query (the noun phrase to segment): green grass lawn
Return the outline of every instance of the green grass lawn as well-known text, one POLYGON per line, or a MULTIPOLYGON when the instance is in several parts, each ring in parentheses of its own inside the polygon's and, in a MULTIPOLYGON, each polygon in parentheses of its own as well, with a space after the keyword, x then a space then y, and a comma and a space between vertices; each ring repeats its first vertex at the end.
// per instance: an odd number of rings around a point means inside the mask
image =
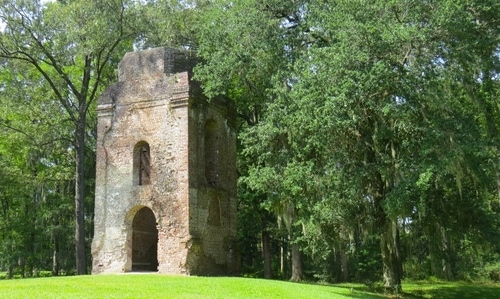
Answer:
MULTIPOLYGON (((383 298, 396 298, 396 296, 384 296, 380 294, 370 293, 366 286, 359 284, 326 285, 308 284, 300 284, 281 281, 228 277, 193 277, 152 274, 127 274, 123 275, 98 275, 8 280, 0 280, 0 298, 136 298, 283 298, 366 298, 370 299, 383 298)), ((445 299, 458 298, 500 298, 500 286, 486 286, 450 283, 440 284, 409 283, 404 285, 405 295, 398 298, 441 298, 445 299)))

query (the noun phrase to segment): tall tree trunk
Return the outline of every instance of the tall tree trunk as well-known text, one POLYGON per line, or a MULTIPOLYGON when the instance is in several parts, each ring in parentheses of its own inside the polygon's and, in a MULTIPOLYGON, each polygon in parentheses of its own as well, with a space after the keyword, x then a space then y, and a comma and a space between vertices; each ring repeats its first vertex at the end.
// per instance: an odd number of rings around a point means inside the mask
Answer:
MULTIPOLYGON (((373 194, 373 201, 375 213, 375 222, 379 230, 380 238, 380 243, 383 272, 383 278, 384 288, 390 292, 398 294, 402 292, 401 282, 403 273, 402 262, 400 255, 400 249, 399 232, 396 220, 393 220, 389 218, 384 208, 384 201, 386 197, 386 189, 388 186, 380 173, 377 173, 376 178, 376 188, 373 194)), ((375 161, 375 153, 371 150, 370 155, 371 161, 375 161)))
POLYGON ((294 227, 297 211, 293 204, 289 200, 285 205, 283 219, 287 219, 284 222, 286 226, 289 233, 290 246, 291 252, 292 270, 292 274, 290 280, 295 282, 302 281, 304 277, 303 271, 302 256, 297 243, 296 242, 297 237, 296 227, 294 227))
POLYGON ((264 278, 269 279, 273 278, 272 277, 272 266, 271 259, 272 255, 271 250, 271 237, 269 232, 266 227, 263 227, 262 232, 262 248, 263 252, 264 272, 264 278))
POLYGON ((288 251, 285 246, 285 244, 286 240, 284 235, 281 236, 280 249, 280 274, 282 277, 286 277, 286 262, 287 258, 286 256, 288 251))
POLYGON ((54 246, 52 258, 52 276, 58 276, 59 274, 59 267, 60 269, 59 260, 59 240, 57 236, 54 236, 54 246))
POLYGON ((399 234, 396 221, 385 219, 384 230, 381 232, 380 239, 381 250, 383 266, 383 275, 384 287, 392 292, 401 293, 402 289, 401 285, 402 273, 402 263, 400 255, 399 242, 399 234))
MULTIPOLYGON (((20 268, 21 272, 21 276, 22 278, 26 278, 26 265, 25 258, 26 257, 22 256, 18 258, 18 264, 20 268)), ((23 252, 23 255, 27 253, 25 252, 23 252)))
MULTIPOLYGON (((33 229, 30 233, 30 241, 27 245, 27 251, 28 255, 27 256, 26 267, 27 277, 32 277, 34 274, 34 265, 36 253, 36 247, 35 249, 36 239, 35 230, 33 229)), ((33 224, 33 228, 35 227, 33 224)))
POLYGON ((303 272, 302 257, 298 244, 294 243, 291 244, 292 265, 292 275, 290 279, 290 281, 298 282, 303 280, 304 276, 303 272))
POLYGON ((30 227, 30 231, 27 234, 27 238, 25 242, 23 250, 22 267, 22 278, 33 276, 33 264, 35 256, 36 222, 36 215, 38 198, 39 194, 36 190, 33 194, 33 199, 31 203, 26 203, 25 208, 25 219, 30 222, 25 223, 30 227))
POLYGON ((340 281, 344 282, 348 281, 349 277, 348 260, 347 254, 346 253, 341 244, 339 244, 338 247, 338 252, 340 263, 340 281))
POLYGON ((10 262, 8 268, 7 273, 7 277, 10 279, 12 279, 14 275, 14 267, 12 262, 10 262))
POLYGON ((438 224, 442 239, 441 240, 443 255, 442 253, 443 258, 441 259, 442 267, 442 274, 446 280, 453 280, 453 275, 452 268, 450 260, 450 251, 448 238, 444 227, 438 224))
POLYGON ((76 171, 75 194, 75 207, 76 225, 75 236, 76 258, 76 270, 78 275, 87 274, 86 264, 85 243, 85 222, 84 215, 85 187, 84 175, 85 175, 84 167, 85 163, 85 144, 86 122, 86 112, 85 105, 81 105, 78 122, 76 124, 76 142, 75 146, 76 150, 76 171))

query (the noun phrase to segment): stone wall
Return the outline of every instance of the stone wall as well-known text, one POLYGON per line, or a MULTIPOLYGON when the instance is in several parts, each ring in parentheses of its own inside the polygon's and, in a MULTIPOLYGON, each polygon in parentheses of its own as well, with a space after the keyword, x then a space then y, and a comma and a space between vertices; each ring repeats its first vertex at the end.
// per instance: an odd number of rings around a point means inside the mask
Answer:
POLYGON ((157 250, 158 272, 206 275, 234 273, 238 271, 238 256, 235 244, 236 228, 236 154, 233 107, 217 99, 208 103, 201 95, 198 86, 190 79, 192 67, 196 61, 192 53, 162 48, 125 54, 119 66, 119 81, 108 88, 101 96, 98 103, 98 124, 95 220, 95 235, 92 245, 93 273, 117 273, 131 271, 140 264, 136 256, 146 250, 133 242, 141 232, 132 226, 138 211, 145 207, 149 208, 156 218, 158 239, 157 250))

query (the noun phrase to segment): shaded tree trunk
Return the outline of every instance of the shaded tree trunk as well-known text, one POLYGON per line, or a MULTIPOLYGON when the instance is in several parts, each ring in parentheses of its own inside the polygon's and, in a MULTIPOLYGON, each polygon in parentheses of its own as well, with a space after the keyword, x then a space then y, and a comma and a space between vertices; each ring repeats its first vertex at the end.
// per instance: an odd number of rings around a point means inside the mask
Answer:
POLYGON ((12 262, 11 262, 8 267, 7 273, 7 277, 10 279, 14 278, 13 277, 14 271, 13 272, 14 268, 12 262))
POLYGON ((272 277, 272 263, 271 259, 272 255, 271 248, 271 237, 269 231, 265 228, 263 228, 262 233, 262 248, 263 252, 264 272, 264 278, 269 279, 273 278, 272 277))
POLYGON ((26 276, 31 278, 34 274, 34 265, 36 253, 36 249, 35 247, 36 239, 35 232, 33 229, 30 233, 30 237, 29 240, 30 240, 27 245, 27 252, 28 254, 26 264, 26 276))
POLYGON ((383 275, 384 287, 392 292, 401 293, 402 289, 401 285, 402 275, 402 263, 400 255, 399 234, 396 222, 386 219, 385 223, 383 227, 384 229, 381 233, 380 240, 383 269, 383 275))
POLYGON ((441 226, 438 224, 442 239, 441 240, 443 254, 443 258, 441 259, 442 269, 441 268, 442 274, 446 280, 453 280, 453 275, 452 268, 450 260, 450 253, 449 242, 446 233, 445 228, 441 226))
POLYGON ((76 142, 75 146, 76 150, 76 170, 75 193, 75 213, 76 219, 75 238, 76 260, 76 270, 78 275, 85 274, 87 273, 86 264, 85 241, 85 223, 84 210, 85 190, 84 188, 85 184, 84 180, 85 176, 85 171, 84 167, 85 163, 85 140, 86 118, 86 112, 85 105, 80 105, 79 121, 76 124, 76 142))
POLYGON ((54 239, 54 247, 52 257, 52 276, 58 276, 59 274, 60 267, 59 262, 59 241, 57 236, 55 236, 54 239))
POLYGON ((341 247, 343 246, 339 245, 338 250, 340 265, 340 281, 344 282, 348 281, 349 277, 348 257, 347 256, 345 250, 341 247))
MULTIPOLYGON (((26 265, 25 258, 26 257, 22 256, 18 258, 18 265, 21 273, 21 277, 24 278, 26 278, 26 265)), ((25 253, 27 252, 23 252, 23 255, 27 254, 25 253)))
POLYGON ((261 233, 262 251, 264 278, 268 279, 272 279, 272 257, 271 238, 271 234, 269 228, 270 224, 275 222, 275 220, 269 212, 263 210, 261 213, 261 233))
POLYGON ((298 244, 294 243, 291 244, 292 266, 292 275, 290 279, 290 281, 299 282, 297 281, 302 281, 304 278, 303 270, 302 257, 298 244))
MULTIPOLYGON (((375 223, 380 235, 380 244, 381 252, 384 288, 390 292, 398 294, 402 292, 401 282, 403 273, 402 262, 400 255, 400 250, 399 231, 397 221, 389 218, 384 208, 384 202, 386 198, 387 190, 391 184, 387 184, 380 172, 377 172, 374 177, 373 186, 374 187, 371 191, 373 198, 373 202, 375 214, 375 223)), ((374 163, 377 161, 376 154, 373 150, 369 150, 367 155, 369 163, 374 163)))
POLYGON ((291 202, 287 202, 285 205, 283 218, 286 219, 284 222, 287 228, 289 236, 290 243, 291 259, 291 269, 292 273, 290 281, 298 282, 303 280, 304 276, 303 271, 303 267, 302 256, 300 251, 299 246, 296 242, 297 236, 296 228, 294 225, 296 218, 297 210, 291 202))
POLYGON ((280 249, 280 274, 282 277, 286 277, 287 275, 286 271, 287 267, 286 268, 287 257, 288 251, 286 247, 286 238, 282 231, 281 233, 283 235, 281 236, 280 249))

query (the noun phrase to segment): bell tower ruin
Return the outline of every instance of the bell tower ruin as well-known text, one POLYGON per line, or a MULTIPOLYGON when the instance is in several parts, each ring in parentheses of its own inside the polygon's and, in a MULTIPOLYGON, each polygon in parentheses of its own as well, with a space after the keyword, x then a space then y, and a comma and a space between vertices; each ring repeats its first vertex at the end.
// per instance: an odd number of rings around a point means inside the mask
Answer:
POLYGON ((113 84, 99 97, 98 106, 95 217, 94 238, 92 244, 92 273, 118 273, 141 270, 193 275, 222 275, 238 273, 239 258, 235 244, 236 227, 236 143, 234 107, 229 103, 216 99, 208 101, 203 97, 199 86, 191 77, 196 60, 192 52, 163 48, 127 53, 119 64, 119 82, 113 84))

